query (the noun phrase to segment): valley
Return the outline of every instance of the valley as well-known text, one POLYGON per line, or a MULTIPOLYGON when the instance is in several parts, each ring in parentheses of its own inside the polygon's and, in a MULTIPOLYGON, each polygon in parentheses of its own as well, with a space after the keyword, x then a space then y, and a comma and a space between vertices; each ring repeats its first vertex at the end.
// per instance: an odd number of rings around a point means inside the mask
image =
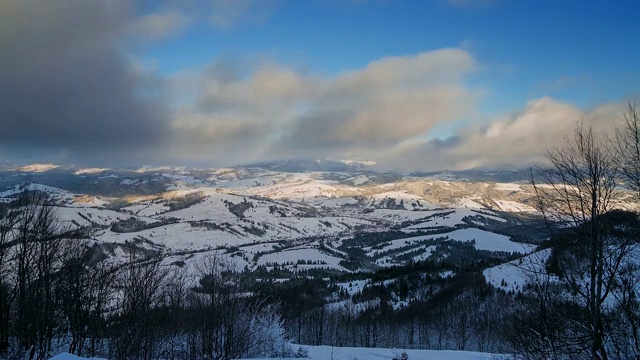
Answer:
POLYGON ((112 262, 126 262, 128 249, 135 248, 162 256, 167 263, 189 263, 208 253, 216 253, 229 259, 240 269, 277 268, 294 276, 301 271, 326 276, 333 274, 367 271, 424 260, 430 257, 448 257, 454 249, 445 249, 444 244, 454 244, 505 256, 530 253, 545 237, 544 229, 529 230, 536 225, 536 212, 531 205, 531 188, 525 183, 500 183, 431 177, 400 177, 370 172, 306 172, 290 173, 254 168, 189 171, 185 170, 137 171, 98 170, 50 171, 42 172, 4 172, 0 182, 0 201, 8 202, 22 190, 45 192, 56 205, 57 214, 64 227, 70 230, 81 229, 89 245, 98 249, 112 262))

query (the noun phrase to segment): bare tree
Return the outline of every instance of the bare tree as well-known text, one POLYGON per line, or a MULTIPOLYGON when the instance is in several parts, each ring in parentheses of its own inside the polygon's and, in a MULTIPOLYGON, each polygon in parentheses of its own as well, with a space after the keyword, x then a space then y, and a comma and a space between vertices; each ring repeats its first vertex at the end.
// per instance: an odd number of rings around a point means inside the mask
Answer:
POLYGON ((628 256, 631 244, 629 239, 615 237, 612 231, 609 214, 614 208, 619 176, 617 163, 608 143, 598 137, 592 128, 579 125, 575 130, 573 138, 568 138, 565 148, 548 151, 547 156, 551 166, 547 168, 539 168, 531 180, 536 192, 538 209, 544 214, 546 219, 555 222, 564 231, 571 230, 571 235, 567 237, 563 248, 556 249, 557 266, 568 283, 570 288, 577 296, 586 310, 584 319, 575 319, 582 322, 586 339, 583 343, 589 346, 591 358, 607 360, 607 336, 604 316, 605 310, 605 301, 610 295, 624 258, 628 256))
POLYGON ((11 284, 9 273, 10 269, 8 255, 9 257, 9 248, 13 245, 14 235, 14 229, 18 222, 20 213, 19 209, 16 205, 17 201, 9 204, 0 204, 0 356, 5 356, 9 346, 11 306, 11 284))
POLYGON ((43 359, 49 355, 56 329, 57 301, 55 290, 57 279, 55 275, 59 268, 64 234, 58 225, 55 206, 50 202, 44 194, 33 192, 26 192, 17 200, 20 213, 19 219, 13 230, 14 238, 13 254, 16 278, 13 292, 15 300, 17 336, 21 343, 21 349, 30 350, 29 358, 43 359))
POLYGON ((157 357, 158 346, 157 346, 159 326, 156 310, 164 303, 164 281, 169 269, 161 265, 161 258, 157 256, 138 256, 139 251, 134 247, 130 251, 129 263, 119 272, 119 276, 116 280, 120 291, 120 301, 118 307, 121 315, 116 320, 117 334, 114 334, 113 344, 116 358, 123 358, 151 359, 157 357))
POLYGON ((639 201, 640 199, 640 112, 636 107, 635 102, 629 102, 623 110, 622 114, 621 123, 615 129, 615 138, 612 143, 616 156, 616 164, 621 173, 624 184, 637 193, 639 201))
POLYGON ((87 248, 84 240, 77 239, 68 242, 64 247, 63 262, 60 272, 59 292, 60 300, 60 306, 64 314, 69 333, 71 337, 68 349, 71 354, 94 356, 98 355, 98 342, 106 337, 105 330, 105 316, 106 308, 113 295, 112 287, 116 276, 116 268, 107 261, 94 261, 91 257, 91 253, 87 248))

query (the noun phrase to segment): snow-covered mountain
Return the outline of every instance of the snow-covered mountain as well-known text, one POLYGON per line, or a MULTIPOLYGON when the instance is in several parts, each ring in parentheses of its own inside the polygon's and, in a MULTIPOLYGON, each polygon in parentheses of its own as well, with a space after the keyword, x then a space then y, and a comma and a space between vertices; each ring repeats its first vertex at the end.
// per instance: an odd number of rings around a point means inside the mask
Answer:
MULTIPOLYGON (((539 283, 553 284, 562 298, 572 296, 570 284, 584 284, 584 267, 564 275, 552 266, 570 255, 552 243, 549 230, 534 206, 534 189, 523 179, 509 182, 488 180, 497 173, 482 176, 456 173, 402 175, 358 170, 322 171, 278 171, 260 166, 197 170, 181 168, 85 169, 41 166, 0 171, 0 208, 25 193, 45 194, 54 206, 61 229, 78 230, 86 244, 82 255, 91 269, 131 269, 146 263, 173 272, 167 284, 180 284, 194 296, 204 289, 208 276, 219 276, 225 285, 251 284, 238 290, 236 298, 274 299, 281 307, 286 329, 302 343, 376 347, 435 348, 477 350, 498 353, 510 350, 502 330, 521 310, 505 313, 511 305, 523 306, 518 296, 529 296, 539 283), (318 340, 315 324, 322 323, 323 341, 318 340), (381 331, 379 339, 364 335, 381 331), (578 280, 568 284, 567 275, 578 280)), ((637 229, 628 211, 611 212, 614 230, 637 229)), ((417 358, 433 354, 415 352, 411 356, 417 358)), ((15 258, 8 256, 6 264, 11 265, 15 258)))
POLYGON ((95 169, 68 169, 51 166, 45 171, 40 167, 22 167, 0 173, 0 201, 8 202, 24 189, 46 192, 58 206, 58 218, 68 229, 83 228, 91 244, 100 248, 115 261, 123 261, 131 245, 160 253, 169 262, 189 262, 212 251, 227 256, 241 268, 280 267, 293 271, 320 269, 343 272, 385 267, 423 260, 431 256, 449 256, 438 245, 447 242, 468 243, 479 251, 527 254, 545 233, 526 230, 527 222, 537 214, 531 204, 532 190, 525 182, 506 183, 470 180, 450 173, 421 176, 405 176, 364 171, 354 171, 338 166, 340 171, 273 171, 273 165, 265 167, 244 167, 208 170, 187 170, 183 168, 145 168, 133 170, 95 169), (381 240, 369 235, 387 233, 387 237, 381 240))

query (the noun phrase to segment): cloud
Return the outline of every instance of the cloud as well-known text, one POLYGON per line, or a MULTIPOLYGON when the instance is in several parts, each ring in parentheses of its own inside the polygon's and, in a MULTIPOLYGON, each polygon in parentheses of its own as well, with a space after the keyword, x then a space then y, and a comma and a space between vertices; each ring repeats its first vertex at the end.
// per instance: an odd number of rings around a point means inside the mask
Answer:
POLYGON ((460 170, 476 168, 523 168, 535 163, 546 163, 545 153, 548 149, 561 148, 566 144, 566 137, 571 135, 576 125, 582 122, 593 127, 601 134, 605 133, 619 116, 620 108, 619 104, 605 104, 590 110, 582 110, 572 105, 544 97, 529 102, 524 109, 510 116, 496 119, 487 124, 465 128, 446 141, 444 147, 441 139, 417 145, 395 156, 403 161, 395 163, 396 168, 406 170, 415 169, 415 164, 420 162, 426 170, 441 170, 445 168, 451 170, 460 170))
POLYGON ((355 146, 365 147, 393 146, 411 137, 423 135, 438 123, 452 120, 464 116, 474 103, 476 94, 464 85, 464 77, 474 70, 475 64, 471 56, 464 51, 456 49, 444 49, 411 56, 385 58, 371 63, 364 69, 345 74, 325 83, 320 94, 294 125, 285 142, 294 147, 304 144, 317 149, 338 151, 355 146))
MULTIPOLYGON (((619 116, 620 104, 607 104, 587 110, 547 97, 530 101, 514 113, 485 120, 477 107, 484 91, 468 82, 480 66, 467 50, 452 48, 377 59, 360 68, 330 76, 257 58, 222 58, 202 68, 188 70, 164 79, 142 64, 146 61, 125 53, 129 35, 159 40, 178 35, 192 21, 194 8, 161 7, 158 11, 136 19, 130 1, 118 0, 107 1, 61 0, 54 3, 31 0, 11 0, 0 3, 0 43, 4 44, 0 66, 0 158, 44 162, 84 163, 96 166, 160 163, 182 165, 234 165, 281 158, 329 158, 374 160, 385 169, 404 171, 528 166, 532 162, 543 162, 546 149, 563 146, 565 136, 581 120, 603 131, 619 116), (448 135, 440 135, 442 128, 452 129, 448 135)), ((260 13, 261 1, 213 1, 221 27, 232 28, 260 13)))
POLYGON ((129 24, 128 29, 134 36, 144 39, 157 40, 162 40, 176 36, 184 31, 193 21, 191 17, 175 9, 166 9, 159 12, 146 15, 135 19, 129 24))
POLYGON ((266 21, 272 14, 278 3, 274 0, 212 0, 212 5, 210 19, 211 24, 221 30, 234 30, 238 24, 244 22, 249 22, 260 23, 266 21))
POLYGON ((471 112, 480 93, 465 86, 465 79, 476 67, 475 61, 467 52, 457 49, 443 49, 408 56, 388 57, 370 63, 364 68, 344 73, 332 78, 324 77, 272 64, 259 64, 247 75, 235 65, 227 62, 218 62, 199 72, 175 79, 184 84, 199 83, 191 101, 179 110, 173 124, 175 138, 190 148, 189 154, 230 154, 237 162, 248 162, 273 158, 310 157, 349 157, 367 158, 387 151, 410 139, 422 136, 439 123, 457 120, 471 112))
POLYGON ((131 19, 133 11, 128 1, 104 1, 64 0, 52 2, 43 2, 28 0, 9 0, 0 3, 0 10, 3 20, 0 26, 0 42, 3 46, 0 68, 0 106, 2 110, 0 142, 5 151, 17 156, 17 152, 33 152, 58 157, 112 161, 118 156, 122 159, 135 159, 137 154, 147 151, 165 138, 168 123, 156 92, 146 86, 153 82, 150 74, 138 71, 120 51, 121 31, 131 19))

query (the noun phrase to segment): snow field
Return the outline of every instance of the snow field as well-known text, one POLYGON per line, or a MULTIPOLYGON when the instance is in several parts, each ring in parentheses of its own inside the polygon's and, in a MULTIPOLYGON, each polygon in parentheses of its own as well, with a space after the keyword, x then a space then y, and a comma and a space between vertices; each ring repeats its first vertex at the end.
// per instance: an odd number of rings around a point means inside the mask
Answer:
POLYGON ((536 209, 528 205, 513 201, 499 200, 495 200, 495 202, 502 211, 513 212, 536 212, 536 209))
POLYGON ((495 190, 502 191, 520 192, 523 191, 523 190, 519 184, 513 183, 496 183, 495 186, 495 190))
POLYGON ((516 260, 490 268, 484 270, 483 275, 487 281, 495 287, 503 289, 506 291, 517 291, 522 290, 525 285, 532 282, 543 281, 550 277, 546 275, 545 264, 551 253, 551 249, 547 249, 529 254, 520 259, 516 260))
POLYGON ((508 236, 497 234, 479 229, 475 228, 469 228, 465 229, 460 229, 445 233, 405 238, 388 241, 388 245, 386 245, 380 249, 373 250, 372 247, 363 248, 371 256, 375 256, 383 253, 387 251, 414 245, 419 245, 421 241, 430 240, 435 240, 441 238, 462 242, 475 241, 475 248, 479 250, 498 251, 513 252, 525 254, 533 250, 534 246, 530 245, 513 242, 508 236))

